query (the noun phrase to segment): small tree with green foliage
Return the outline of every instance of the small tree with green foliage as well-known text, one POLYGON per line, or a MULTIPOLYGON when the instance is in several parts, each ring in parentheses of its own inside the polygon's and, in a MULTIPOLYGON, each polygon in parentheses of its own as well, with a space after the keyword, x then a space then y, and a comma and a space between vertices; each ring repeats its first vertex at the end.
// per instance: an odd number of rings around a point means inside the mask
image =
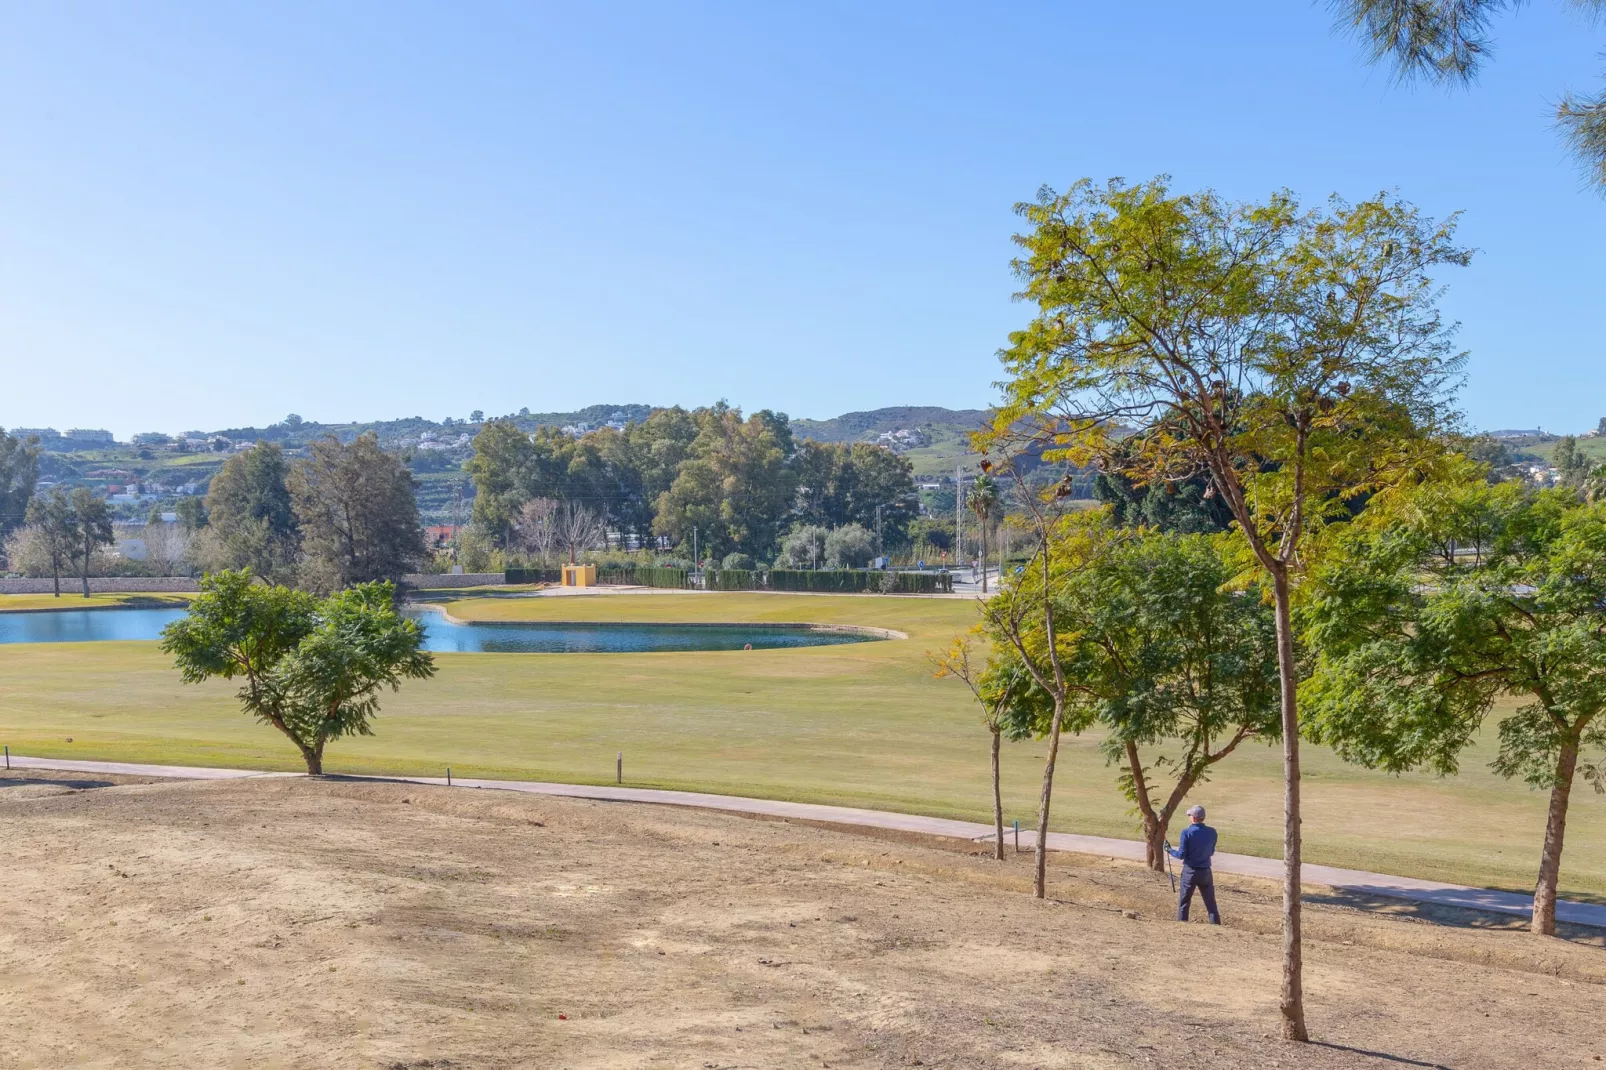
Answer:
POLYGON ((828 568, 865 568, 875 555, 874 535, 860 524, 847 524, 830 531, 824 542, 824 562, 828 568))
POLYGON ((816 525, 800 525, 787 534, 782 541, 779 559, 779 563, 790 569, 810 569, 818 567, 825 556, 825 545, 829 532, 823 527, 816 525))
POLYGON ((82 593, 85 598, 90 597, 89 574, 94 556, 100 549, 113 543, 114 537, 111 512, 107 502, 86 488, 80 487, 71 492, 71 503, 75 536, 73 555, 78 564, 82 582, 82 593))
POLYGON ((1205 536, 1147 533, 1121 547, 1096 567, 1078 591, 1095 599, 1081 615, 1079 666, 1097 683, 1096 717, 1107 728, 1100 749, 1120 769, 1119 785, 1140 816, 1149 868, 1164 872, 1163 843, 1175 815, 1194 787, 1208 780, 1212 768, 1247 741, 1275 742, 1280 734, 1275 627, 1270 607, 1257 584, 1235 589, 1236 562, 1226 561, 1215 541, 1205 536), (1168 790, 1157 782, 1169 778, 1168 790))
POLYGON ((1058 751, 1064 730, 1078 732, 1092 722, 1094 696, 1087 679, 1075 663, 1078 622, 1067 616, 1067 590, 1085 583, 1096 564, 1124 538, 1098 515, 1060 513, 1054 491, 1043 499, 1022 492, 1028 529, 1035 538, 1034 553, 1027 565, 1001 585, 999 592, 983 604, 983 629, 996 649, 1002 649, 1024 669, 1035 685, 1019 701, 1006 706, 1003 714, 1023 720, 1047 741, 1039 803, 1035 852, 1034 895, 1046 899, 1046 854, 1058 751))
POLYGON ((1306 637, 1314 653, 1312 677, 1301 688, 1314 735, 1351 761, 1396 773, 1424 766, 1443 774, 1456 772, 1460 751, 1472 742, 1499 698, 1523 703, 1500 719, 1494 771, 1550 793, 1534 899, 1532 931, 1554 934, 1557 891, 1571 791, 1580 770, 1597 791, 1606 789, 1606 718, 1606 505, 1584 505, 1568 490, 1533 492, 1514 483, 1486 486, 1479 478, 1453 490, 1420 495, 1387 525, 1369 524, 1349 533, 1324 566, 1304 612, 1306 637))
POLYGON ((328 741, 349 735, 371 735, 382 689, 397 690, 404 679, 424 679, 434 675, 433 657, 423 650, 421 626, 397 613, 394 587, 384 581, 353 586, 321 600, 304 591, 256 582, 248 570, 225 571, 204 578, 187 616, 164 629, 163 650, 172 655, 186 683, 200 683, 214 677, 244 681, 237 694, 244 711, 279 730, 298 747, 310 775, 323 773, 323 754, 328 741))
POLYGON ((71 499, 64 488, 53 487, 45 494, 34 498, 29 504, 26 516, 28 526, 35 533, 35 545, 40 555, 48 560, 55 597, 60 597, 60 576, 63 570, 71 566, 78 541, 77 522, 71 499))
MULTIPOLYGON (((956 678, 967 686, 982 712, 983 721, 991 740, 991 782, 995 832, 994 858, 1001 861, 1005 858, 1001 786, 1001 744, 1008 725, 1021 722, 1021 717, 1011 718, 1011 714, 1035 688, 1031 675, 1009 648, 995 648, 985 664, 977 664, 973 656, 973 636, 982 630, 979 626, 969 634, 958 637, 944 654, 931 656, 936 678, 956 678)), ((1010 738, 1020 738, 1020 733, 1012 733, 1010 738)))

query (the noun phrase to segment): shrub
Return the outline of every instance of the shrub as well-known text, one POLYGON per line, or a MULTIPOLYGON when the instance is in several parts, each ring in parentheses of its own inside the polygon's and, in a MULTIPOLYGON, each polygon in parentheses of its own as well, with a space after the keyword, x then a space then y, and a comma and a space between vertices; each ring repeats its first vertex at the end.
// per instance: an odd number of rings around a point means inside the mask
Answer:
POLYGON ((750 555, 739 552, 733 552, 724 558, 719 567, 723 570, 752 570, 755 566, 754 560, 750 555))
POLYGON ((848 524, 831 531, 824 541, 824 560, 828 568, 865 568, 875 555, 875 542, 872 533, 859 524, 848 524))
POLYGON ((777 564, 787 569, 801 569, 812 568, 825 559, 825 546, 828 533, 824 527, 813 525, 800 525, 792 530, 783 541, 777 564))

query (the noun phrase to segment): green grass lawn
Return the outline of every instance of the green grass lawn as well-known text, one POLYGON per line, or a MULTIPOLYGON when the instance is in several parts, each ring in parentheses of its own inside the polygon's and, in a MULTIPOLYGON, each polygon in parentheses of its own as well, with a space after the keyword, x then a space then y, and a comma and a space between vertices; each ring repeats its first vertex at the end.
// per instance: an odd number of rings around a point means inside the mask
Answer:
MULTIPOLYGON (((448 605, 459 618, 488 620, 795 621, 863 624, 905 630, 910 639, 776 651, 589 655, 439 654, 439 675, 385 698, 375 737, 339 741, 329 749, 329 771, 453 775, 612 782, 615 752, 623 750, 627 783, 873 807, 988 820, 987 739, 963 685, 932 679, 927 657, 975 620, 974 604, 957 599, 729 594, 532 598, 478 598, 471 592, 448 605)), ((153 643, 0 645, 0 741, 24 754, 295 770, 300 763, 287 741, 238 713, 229 685, 183 686, 153 643)), ((1467 755, 1460 778, 1388 777, 1347 766, 1319 747, 1305 747, 1306 856, 1309 861, 1524 890, 1532 887, 1546 799, 1486 771, 1487 752, 1467 755)), ((1274 856, 1280 852, 1281 791, 1279 751, 1259 746, 1234 754, 1196 795, 1223 833, 1223 849, 1274 856)), ((1054 826, 1061 830, 1132 837, 1135 826, 1092 737, 1068 739, 1059 765, 1054 826)), ((1582 785, 1575 795, 1562 882, 1568 894, 1606 896, 1606 803, 1582 785)), ((1029 825, 1039 784, 1042 743, 1005 746, 1006 814, 1029 825)))
POLYGON ((61 597, 50 594, 0 594, 0 612, 29 610, 103 608, 120 606, 146 608, 187 605, 191 595, 178 593, 93 593, 87 598, 83 597, 77 576, 70 580, 64 577, 61 597))

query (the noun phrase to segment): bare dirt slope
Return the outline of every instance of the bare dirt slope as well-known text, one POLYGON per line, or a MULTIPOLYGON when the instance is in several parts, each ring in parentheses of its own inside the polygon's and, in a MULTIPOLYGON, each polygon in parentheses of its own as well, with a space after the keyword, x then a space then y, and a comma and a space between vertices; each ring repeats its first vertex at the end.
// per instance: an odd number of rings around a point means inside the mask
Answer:
POLYGON ((1313 1032, 1325 1045, 1293 1046, 1275 1039, 1278 947, 1274 890, 1245 880, 1223 888, 1226 928, 1169 923, 1166 884, 1130 865, 1077 857, 1055 859, 1052 903, 1027 898, 1028 856, 1001 864, 970 855, 971 847, 690 811, 378 783, 294 780, 153 783, 16 772, 0 783, 0 821, 7 857, 0 893, 0 1067, 734 1068, 739 1067, 1588 1067, 1605 1055, 1606 953, 1584 939, 1539 941, 1524 934, 1365 912, 1338 901, 1311 906, 1308 986, 1313 1032))

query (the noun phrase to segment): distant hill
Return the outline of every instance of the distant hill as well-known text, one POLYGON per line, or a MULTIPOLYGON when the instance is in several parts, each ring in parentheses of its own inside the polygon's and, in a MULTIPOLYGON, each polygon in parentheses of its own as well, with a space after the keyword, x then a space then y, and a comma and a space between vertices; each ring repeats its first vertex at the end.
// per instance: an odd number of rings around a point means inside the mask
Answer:
POLYGON ((955 434, 964 434, 977 430, 988 420, 990 413, 986 410, 957 410, 932 406, 896 406, 867 411, 848 413, 828 420, 795 419, 791 421, 795 435, 823 442, 849 442, 863 439, 867 436, 902 430, 940 430, 955 434))

